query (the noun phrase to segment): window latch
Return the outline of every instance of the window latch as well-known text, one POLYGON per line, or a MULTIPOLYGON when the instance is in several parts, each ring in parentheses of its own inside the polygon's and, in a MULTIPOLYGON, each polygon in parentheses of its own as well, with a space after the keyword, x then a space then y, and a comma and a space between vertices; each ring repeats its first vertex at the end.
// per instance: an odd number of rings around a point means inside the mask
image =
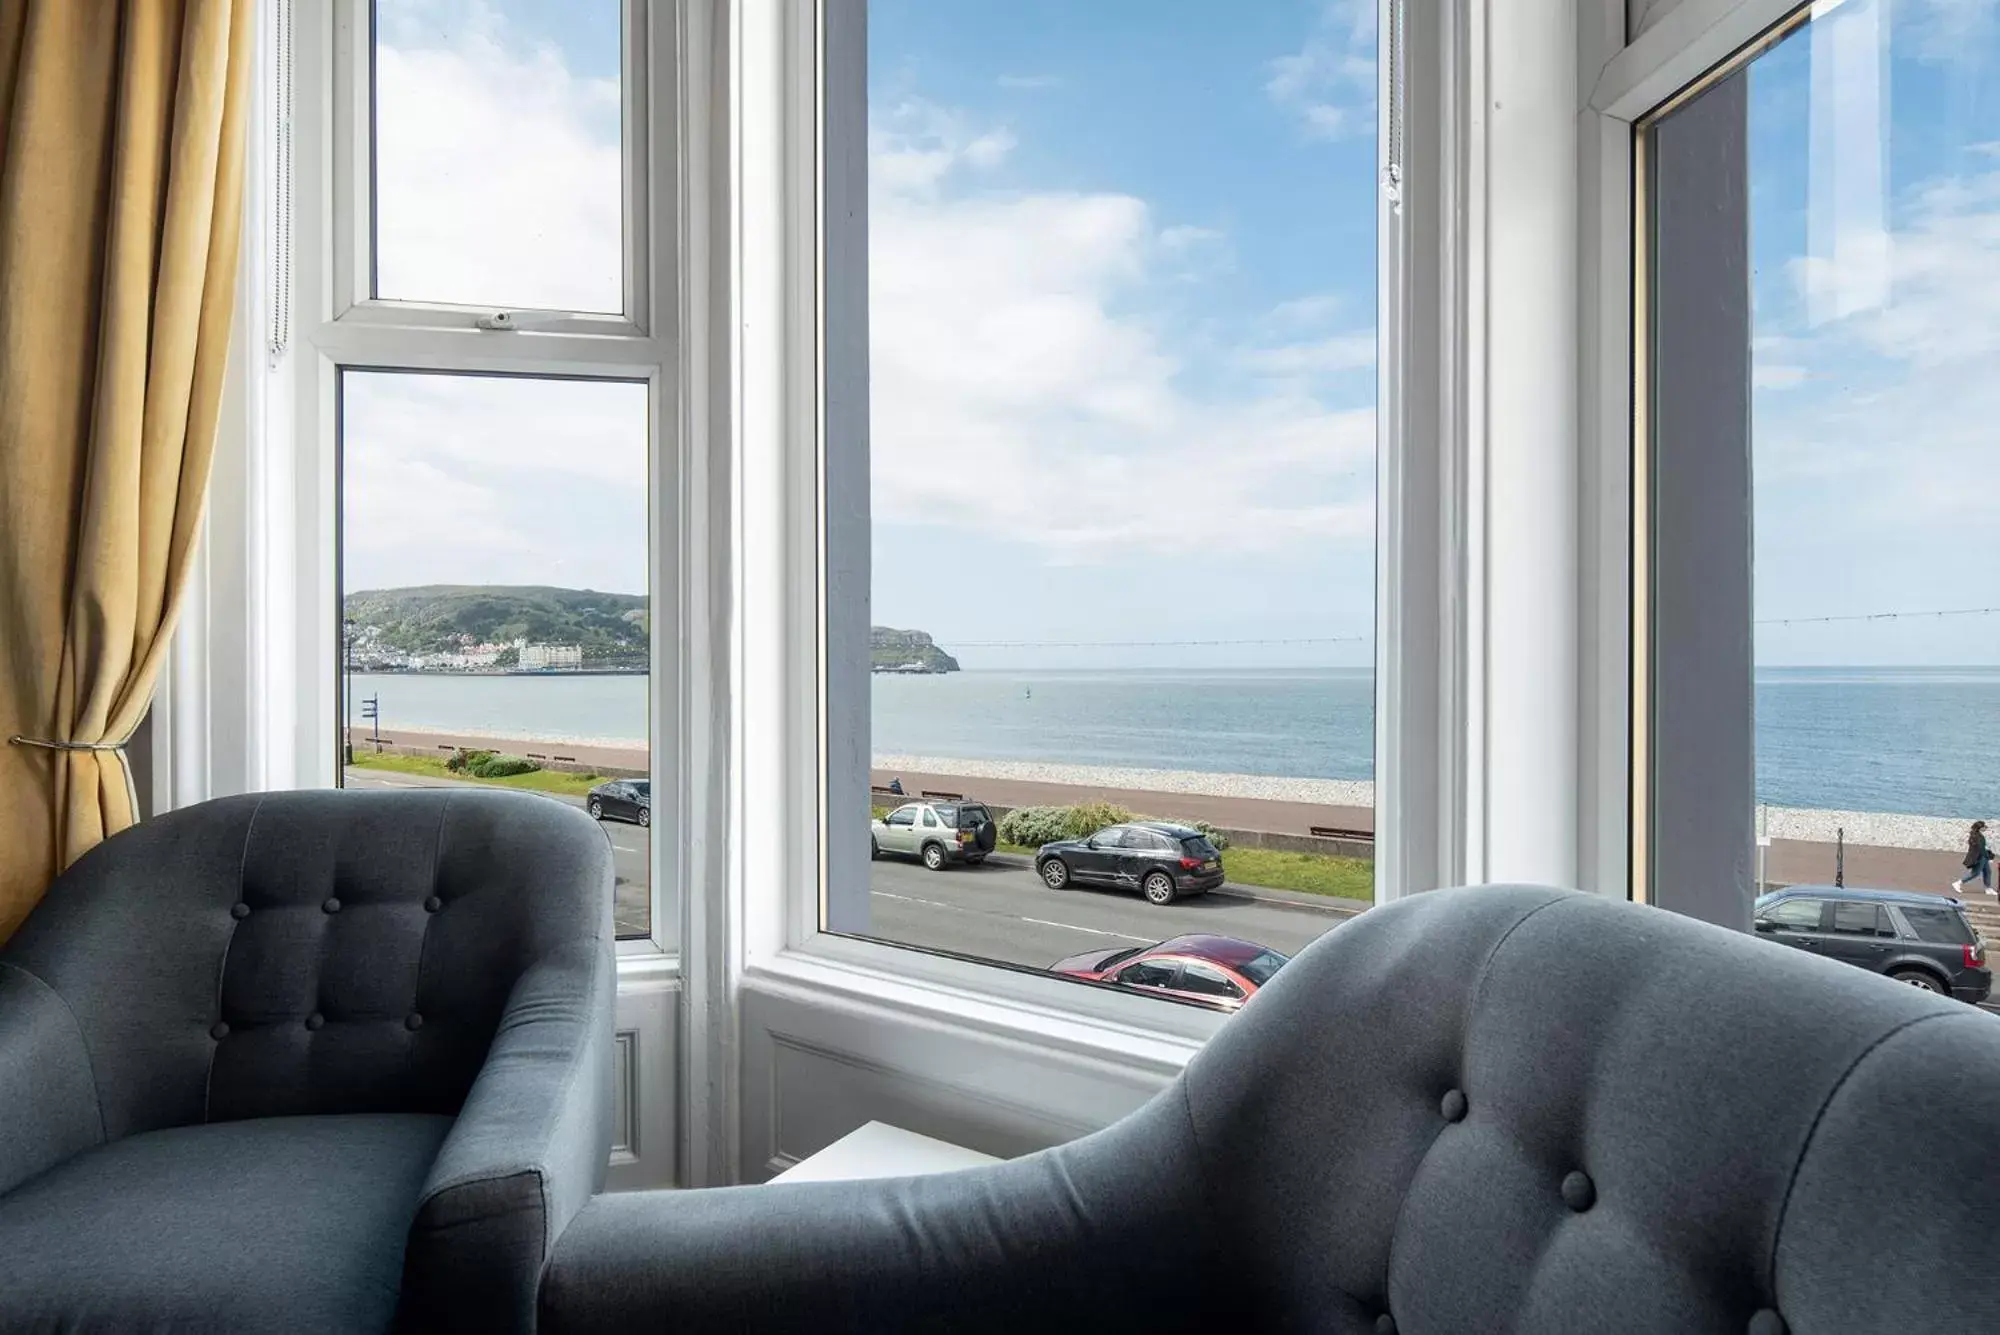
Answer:
POLYGON ((511 331, 517 327, 512 312, 500 311, 492 314, 478 317, 475 322, 477 328, 490 331, 511 331))

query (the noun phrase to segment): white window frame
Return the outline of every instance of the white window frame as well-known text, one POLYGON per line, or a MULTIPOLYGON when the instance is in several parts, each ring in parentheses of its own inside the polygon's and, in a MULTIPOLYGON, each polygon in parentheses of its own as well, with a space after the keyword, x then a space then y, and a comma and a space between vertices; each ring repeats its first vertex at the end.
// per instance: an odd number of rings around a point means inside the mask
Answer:
POLYGON ((677 1124, 683 887, 713 879, 715 799, 690 777, 710 770, 713 736, 694 722, 712 698, 714 598, 701 582, 711 521, 689 489, 706 481, 685 386, 700 339, 686 336, 684 205, 690 193, 680 129, 690 121, 684 73, 689 7, 623 0, 624 313, 615 316, 510 310, 511 329, 481 329, 477 321, 504 309, 372 300, 366 291, 369 191, 368 0, 263 0, 237 309, 210 505, 181 624, 152 712, 153 809, 162 810, 233 792, 334 786, 338 781, 337 390, 342 368, 596 378, 646 383, 649 394, 649 596, 653 607, 649 723, 655 787, 649 937, 617 943, 621 1095, 611 1177, 616 1186, 666 1185, 686 1152, 677 1124), (289 267, 277 258, 284 226, 275 207, 289 190, 289 267))
MULTIPOLYGON (((704 941, 689 956, 690 1133, 707 1160, 689 1167, 695 1181, 730 1181, 737 1174, 742 998, 745 991, 805 1006, 893 1014, 980 1040, 1026 1046, 1166 1078, 1226 1019, 1215 1012, 818 930, 827 888, 821 837, 831 813, 861 809, 865 777, 850 793, 821 782, 830 754, 865 776, 867 697, 824 700, 825 654, 866 641, 865 600, 853 595, 867 575, 864 369, 850 350, 864 345, 865 316, 851 307, 865 287, 821 271, 821 246, 853 268, 865 265, 865 237, 846 201, 865 197, 865 25, 859 0, 776 5, 741 0, 726 6, 735 85, 727 98, 736 160, 734 319, 712 331, 732 346, 736 619, 731 886, 704 941), (846 378, 825 381, 822 413, 822 348, 848 348, 846 378), (819 144, 830 128, 837 157, 822 195, 819 144), (822 531, 832 542, 823 567, 817 542, 822 531), (822 644, 821 606, 835 609, 822 644)), ((1377 899, 1386 900, 1459 880, 1468 862, 1454 830, 1468 761, 1464 671, 1437 663, 1440 643, 1464 647, 1464 632, 1445 624, 1452 572, 1468 564, 1459 502, 1441 504, 1440 479, 1461 477, 1463 434, 1440 446, 1433 396, 1447 391, 1438 307, 1401 275, 1442 262, 1440 119, 1429 118, 1411 140, 1400 214, 1381 203, 1382 403, 1378 413, 1377 899), (1394 394, 1432 404, 1424 411, 1389 411, 1394 394)), ((1427 12, 1408 31, 1410 96, 1438 97, 1447 20, 1427 12)))
MULTIPOLYGON (((1586 887, 1646 899, 1645 879, 1632 873, 1647 853, 1643 845, 1649 764, 1641 703, 1650 688, 1644 676, 1650 627, 1633 589, 1646 572, 1634 562, 1634 538, 1646 521, 1636 467, 1649 454, 1635 396, 1635 299, 1641 264, 1633 182, 1635 125, 1799 8, 1802 0, 1679 0, 1631 43, 1611 42, 1582 52, 1578 273, 1579 331, 1580 498, 1584 517, 1579 605, 1583 652, 1578 704, 1580 875, 1586 887)), ((1605 30, 1624 31, 1624 0, 1581 0, 1602 10, 1605 30)))
POLYGON ((303 9, 319 26, 299 25, 297 56, 301 92, 293 114, 297 170, 293 287, 296 330, 288 367, 295 404, 292 453, 301 467, 299 533, 322 538, 298 545, 294 603, 299 651, 297 778, 316 787, 338 783, 337 720, 332 714, 337 670, 338 393, 342 371, 383 370, 603 379, 645 383, 649 397, 649 597, 653 606, 649 720, 652 767, 668 800, 654 805, 650 938, 619 942, 621 959, 670 956, 677 951, 686 820, 681 789, 680 580, 687 561, 678 547, 680 502, 679 361, 672 329, 655 330, 650 314, 676 311, 675 161, 672 135, 653 133, 648 110, 653 95, 673 106, 677 54, 675 29, 647 4, 625 0, 622 45, 624 314, 612 316, 374 299, 369 290, 373 195, 370 0, 339 0, 303 9), (510 329, 481 328, 479 321, 505 311, 510 329))

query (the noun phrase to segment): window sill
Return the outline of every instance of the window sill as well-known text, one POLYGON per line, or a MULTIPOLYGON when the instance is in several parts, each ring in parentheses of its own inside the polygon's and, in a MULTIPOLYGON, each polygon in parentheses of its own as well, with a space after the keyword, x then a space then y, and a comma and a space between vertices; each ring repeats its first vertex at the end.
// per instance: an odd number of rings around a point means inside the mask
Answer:
POLYGON ((822 935, 804 947, 785 950, 750 964, 743 977, 744 989, 807 1006, 823 1006, 882 1018, 897 1017, 946 1028, 974 1037, 1028 1045, 1051 1054, 1113 1065, 1135 1075, 1164 1080, 1176 1075, 1228 1017, 1223 1013, 995 967, 864 940, 822 935))
POLYGON ((618 941, 616 945, 617 986, 621 994, 636 991, 677 989, 681 984, 681 962, 678 954, 666 952, 650 939, 637 938, 618 941))

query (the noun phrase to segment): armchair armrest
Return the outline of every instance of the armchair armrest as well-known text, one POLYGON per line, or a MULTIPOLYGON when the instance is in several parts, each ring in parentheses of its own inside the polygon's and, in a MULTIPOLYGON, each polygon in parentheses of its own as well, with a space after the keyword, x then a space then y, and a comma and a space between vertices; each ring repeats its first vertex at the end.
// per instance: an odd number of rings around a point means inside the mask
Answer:
POLYGON ((77 1153, 104 1141, 103 1120, 83 1035, 67 1004, 38 975, 0 960, 0 1196, 77 1153))
POLYGON ((608 941, 569 944, 538 961, 517 982, 481 1070, 426 1182, 405 1251, 402 1316, 413 1329, 531 1329, 539 1276, 558 1235, 604 1180, 611 1140, 612 1024, 616 968, 608 941))
POLYGON ((1191 1293, 1211 1279, 1220 1224, 1207 1209, 1178 1084, 1118 1127, 1060 1148, 999 1165, 913 1178, 609 1194, 592 1201, 563 1234, 543 1280, 539 1330, 557 1335, 661 1329, 683 1332, 994 1332, 1087 1329, 1136 1300, 1158 1299, 1166 1306, 1155 1325, 1172 1329, 1183 1304, 1170 1295, 1191 1293))

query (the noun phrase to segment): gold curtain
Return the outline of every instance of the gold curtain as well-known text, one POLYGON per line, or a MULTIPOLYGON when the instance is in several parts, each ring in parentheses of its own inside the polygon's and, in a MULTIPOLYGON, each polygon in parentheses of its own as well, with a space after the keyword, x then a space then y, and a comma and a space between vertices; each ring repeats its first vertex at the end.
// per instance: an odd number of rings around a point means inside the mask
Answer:
POLYGON ((122 744, 145 715, 173 625, 204 508, 235 294, 255 0, 0 0, 0 740, 0 821, 0 943, 12 933, 60 869, 133 820, 128 771, 121 751, 48 748, 122 744))

